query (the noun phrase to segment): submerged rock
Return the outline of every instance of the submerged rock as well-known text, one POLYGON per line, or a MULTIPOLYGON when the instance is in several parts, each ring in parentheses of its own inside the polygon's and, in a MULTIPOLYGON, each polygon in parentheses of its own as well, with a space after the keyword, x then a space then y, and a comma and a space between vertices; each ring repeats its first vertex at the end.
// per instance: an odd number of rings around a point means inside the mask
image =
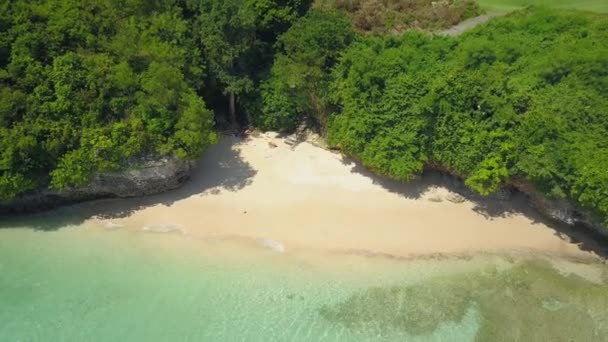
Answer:
POLYGON ((418 282, 371 287, 353 293, 349 296, 332 303, 322 305, 318 310, 319 315, 329 323, 353 331, 362 331, 389 339, 392 333, 403 333, 426 338, 447 324, 462 324, 471 312, 472 321, 479 325, 475 333, 476 341, 602 341, 608 333, 606 306, 608 308, 608 286, 596 284, 580 277, 564 276, 547 261, 540 259, 521 260, 506 269, 488 265, 475 270, 439 276, 418 282))

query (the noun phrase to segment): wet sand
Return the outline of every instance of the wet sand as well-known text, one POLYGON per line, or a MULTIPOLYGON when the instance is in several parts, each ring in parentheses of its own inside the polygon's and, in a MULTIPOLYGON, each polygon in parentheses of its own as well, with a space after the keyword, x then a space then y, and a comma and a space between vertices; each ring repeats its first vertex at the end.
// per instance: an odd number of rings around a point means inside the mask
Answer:
POLYGON ((516 212, 489 213, 479 209, 479 204, 461 197, 445 187, 432 185, 410 189, 416 185, 401 184, 397 190, 360 171, 357 166, 340 155, 305 142, 292 148, 273 133, 245 139, 225 138, 206 153, 193 174, 193 179, 178 190, 149 198, 91 204, 95 206, 118 206, 112 214, 91 218, 88 223, 111 229, 129 229, 150 233, 177 234, 210 241, 232 241, 258 245, 277 252, 295 254, 306 251, 318 251, 343 254, 377 255, 404 258, 421 255, 520 252, 587 258, 592 256, 545 224, 528 215, 516 212))

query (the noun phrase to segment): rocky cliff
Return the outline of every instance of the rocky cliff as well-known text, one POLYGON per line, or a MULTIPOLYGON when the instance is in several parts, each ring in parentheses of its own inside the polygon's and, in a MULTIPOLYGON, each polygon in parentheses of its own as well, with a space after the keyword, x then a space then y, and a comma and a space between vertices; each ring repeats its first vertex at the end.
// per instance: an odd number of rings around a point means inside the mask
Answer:
POLYGON ((474 198, 480 200, 484 198, 500 201, 506 201, 510 199, 513 193, 517 192, 526 196, 528 200, 528 204, 546 218, 560 224, 564 224, 573 227, 583 227, 590 230, 595 234, 608 239, 608 228, 603 226, 597 218, 590 212, 571 203, 564 199, 556 199, 550 198, 536 189, 536 187, 529 182, 524 180, 511 180, 508 185, 504 187, 500 190, 487 196, 483 196, 476 193, 467 187, 464 182, 464 177, 453 173, 448 169, 431 164, 430 169, 444 175, 444 180, 452 189, 469 198, 474 198))
POLYGON ((554 221, 571 226, 583 226, 592 230, 603 237, 608 238, 608 229, 599 223, 599 220, 595 218, 593 214, 586 210, 578 207, 563 199, 552 199, 535 189, 533 185, 526 181, 520 180, 512 181, 512 185, 515 190, 524 194, 529 198, 530 204, 544 216, 554 221))
POLYGON ((194 163, 190 161, 186 161, 175 158, 164 158, 159 160, 149 161, 123 171, 115 172, 104 172, 96 174, 87 186, 66 189, 62 191, 44 190, 33 191, 8 202, 0 202, 0 214, 23 213, 53 208, 65 204, 87 200, 116 197, 120 198, 144 196, 164 192, 178 187, 189 179, 194 163))

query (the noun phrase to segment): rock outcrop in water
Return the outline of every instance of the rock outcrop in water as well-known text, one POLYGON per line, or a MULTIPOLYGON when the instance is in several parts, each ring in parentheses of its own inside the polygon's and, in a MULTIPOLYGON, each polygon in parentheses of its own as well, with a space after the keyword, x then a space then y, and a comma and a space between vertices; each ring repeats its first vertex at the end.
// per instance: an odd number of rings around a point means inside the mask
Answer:
POLYGON ((61 205, 88 200, 104 198, 120 198, 146 196, 163 192, 177 188, 189 179, 194 162, 168 157, 162 159, 144 162, 136 167, 116 172, 102 172, 95 175, 89 184, 84 186, 57 191, 47 189, 34 191, 7 202, 0 202, 0 214, 24 213, 53 208, 61 205))

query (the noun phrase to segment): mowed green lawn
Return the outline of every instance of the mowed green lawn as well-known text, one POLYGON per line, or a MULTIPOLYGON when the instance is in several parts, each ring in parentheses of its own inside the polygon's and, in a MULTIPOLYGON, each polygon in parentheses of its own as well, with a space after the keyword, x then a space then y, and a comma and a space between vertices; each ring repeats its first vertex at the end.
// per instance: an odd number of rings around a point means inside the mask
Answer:
POLYGON ((481 7, 491 12, 505 12, 514 10, 531 5, 545 6, 553 8, 574 9, 602 13, 608 13, 608 0, 477 0, 481 7))

